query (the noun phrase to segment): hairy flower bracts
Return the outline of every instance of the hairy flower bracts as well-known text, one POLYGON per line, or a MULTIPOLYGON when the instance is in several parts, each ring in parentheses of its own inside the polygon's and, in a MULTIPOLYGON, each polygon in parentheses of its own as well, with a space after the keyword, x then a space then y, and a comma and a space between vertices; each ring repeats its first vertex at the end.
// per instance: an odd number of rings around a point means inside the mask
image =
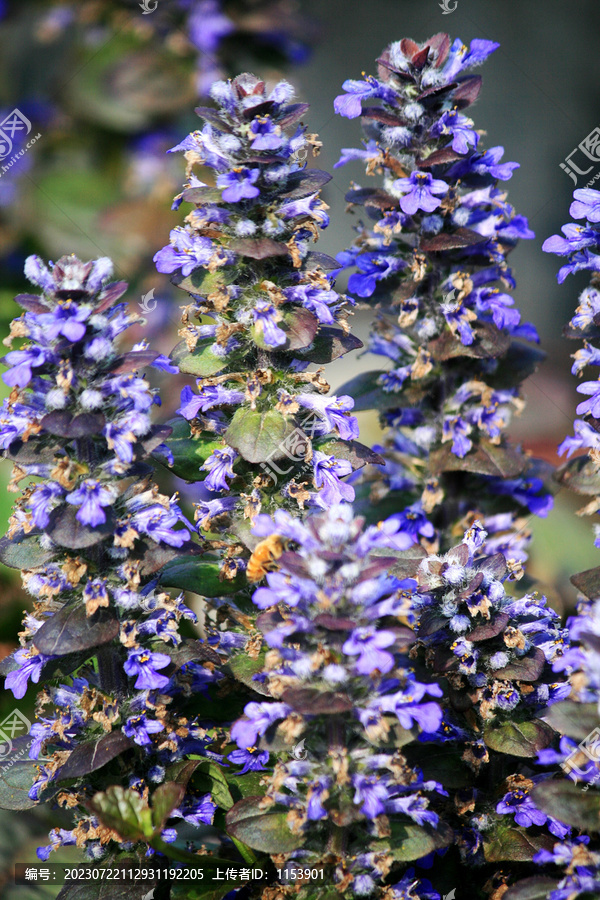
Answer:
MULTIPOLYGON (((441 33, 419 46, 409 39, 392 43, 379 58, 378 76, 344 82, 344 93, 333 104, 341 116, 362 118, 365 137, 363 149, 344 149, 337 167, 356 160, 365 161, 367 176, 380 176, 379 187, 353 185, 346 198, 353 206, 362 206, 370 222, 357 226, 358 237, 351 248, 337 256, 342 267, 357 267, 348 284, 349 293, 380 308, 371 336, 370 351, 386 359, 386 370, 361 374, 343 387, 355 398, 355 409, 379 408, 388 433, 385 446, 386 468, 372 473, 370 503, 386 498, 386 515, 409 504, 412 515, 428 517, 447 549, 465 526, 464 515, 481 518, 505 513, 502 531, 508 543, 524 523, 517 518, 530 512, 545 516, 552 502, 539 475, 541 470, 505 438, 511 414, 521 409, 520 384, 542 358, 538 350, 522 342, 539 340, 533 325, 522 323, 510 291, 516 285, 506 258, 520 238, 533 238, 525 217, 516 214, 500 184, 510 179, 518 163, 502 162, 503 147, 481 148, 481 136, 464 110, 477 99, 482 79, 467 70, 483 62, 499 45, 485 40, 473 40, 469 48, 441 33)), ((511 558, 518 562, 523 552, 523 535, 519 535, 511 558)))
POLYGON ((185 783, 175 785, 169 773, 190 753, 205 755, 215 732, 200 715, 202 701, 188 711, 188 699, 196 692, 206 692, 219 677, 220 654, 201 641, 182 638, 182 620, 196 620, 181 598, 162 593, 154 576, 169 558, 190 546, 190 531, 175 498, 163 496, 151 479, 148 453, 159 450, 168 429, 150 424, 150 411, 158 398, 138 370, 153 364, 172 369, 169 362, 144 348, 121 353, 115 345, 119 335, 138 319, 119 300, 127 287, 123 282, 105 283, 113 268, 108 258, 85 263, 70 255, 49 269, 37 256, 27 259, 25 274, 43 293, 16 297, 25 312, 12 323, 11 338, 24 342, 6 355, 4 380, 12 389, 0 415, 0 441, 5 457, 14 463, 12 489, 27 478, 0 549, 2 562, 23 570, 23 584, 34 599, 33 610, 25 619, 20 648, 3 666, 7 686, 20 700, 30 681, 40 684, 36 719, 28 738, 19 739, 14 749, 22 775, 19 791, 4 782, 0 788, 0 801, 20 809, 55 796, 60 807, 73 808, 75 827, 52 831, 50 846, 39 850, 41 859, 61 843, 75 843, 97 859, 124 839, 160 848, 178 834, 166 820, 177 816, 210 822, 214 808, 209 795, 185 794, 185 783), (160 790, 160 811, 150 824, 149 788, 160 790), (129 805, 133 821, 123 822, 123 808, 129 805))
POLYGON ((171 243, 154 256, 159 271, 173 273, 175 283, 195 299, 184 311, 183 339, 172 355, 182 372, 198 375, 197 390, 183 389, 173 445, 175 472, 190 481, 204 481, 197 516, 201 532, 239 532, 259 513, 282 507, 299 512, 306 507, 323 507, 354 498, 354 489, 343 478, 377 456, 355 441, 358 431, 351 396, 326 396, 329 389, 320 369, 308 371, 309 363, 325 363, 362 344, 348 333, 346 299, 335 292, 325 269, 335 267, 335 260, 310 250, 311 243, 329 222, 319 190, 331 177, 325 172, 307 168, 297 157, 309 144, 320 146, 298 123, 308 106, 292 102, 292 87, 281 81, 269 94, 259 79, 247 74, 213 85, 212 96, 219 108, 198 110, 206 124, 173 149, 185 151, 190 182, 179 199, 196 204, 183 226, 173 229, 171 243), (200 164, 202 178, 211 170, 211 184, 203 183, 192 170, 200 164))
MULTIPOLYGON (((395 886, 389 896, 439 896, 419 893, 417 877, 405 880, 399 864, 422 856, 448 842, 450 834, 431 807, 431 797, 446 795, 435 779, 424 779, 419 767, 408 765, 403 744, 412 742, 419 731, 437 731, 442 719, 439 685, 417 677, 407 654, 416 636, 406 623, 412 611, 397 579, 385 573, 395 558, 385 555, 410 543, 394 521, 363 529, 363 519, 353 518, 352 507, 344 504, 300 521, 280 509, 273 519, 263 514, 255 520, 255 534, 264 538, 276 533, 297 549, 283 552, 280 571, 267 575, 268 585, 254 592, 254 604, 263 611, 256 622, 268 647, 263 672, 254 679, 270 699, 247 704, 244 716, 233 725, 231 733, 241 753, 255 754, 286 746, 272 772, 264 776, 265 797, 244 800, 227 814, 229 832, 250 845, 273 854, 280 869, 285 862, 324 869, 323 894, 334 886, 346 896, 380 895, 383 880, 395 886), (255 814, 269 824, 253 832, 255 814), (400 893, 414 882, 415 894, 400 893), (412 853, 401 845, 409 836, 412 853)), ((312 884, 309 895, 320 896, 318 887, 312 884)))

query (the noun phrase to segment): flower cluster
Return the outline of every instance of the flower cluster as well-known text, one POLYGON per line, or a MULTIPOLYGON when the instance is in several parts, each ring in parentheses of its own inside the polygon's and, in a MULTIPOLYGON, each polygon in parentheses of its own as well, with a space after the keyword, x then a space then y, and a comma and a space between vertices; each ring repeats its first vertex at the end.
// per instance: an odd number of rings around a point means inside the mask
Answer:
MULTIPOLYGON (((116 347, 118 336, 137 320, 119 300, 127 286, 122 282, 106 283, 113 265, 105 258, 85 263, 70 255, 49 268, 37 257, 28 257, 25 274, 43 293, 17 296, 25 312, 12 323, 10 341, 18 339, 22 346, 6 354, 4 380, 12 390, 0 413, 0 442, 5 457, 14 462, 12 490, 27 478, 0 548, 2 562, 22 570, 24 586, 33 598, 33 611, 26 615, 20 649, 3 663, 6 685, 18 699, 25 695, 29 681, 43 683, 36 706, 38 716, 28 738, 33 783, 23 802, 30 805, 58 794, 59 805, 74 809, 75 827, 52 831, 50 845, 39 850, 41 860, 62 843, 75 843, 95 858, 103 856, 116 835, 128 833, 105 822, 102 803, 92 812, 88 803, 94 792, 120 785, 124 772, 132 775, 123 788, 147 806, 149 787, 169 780, 169 770, 188 754, 206 755, 214 733, 196 708, 186 715, 184 706, 195 692, 206 692, 219 678, 220 654, 201 641, 183 639, 179 622, 197 618, 184 602, 161 591, 154 575, 169 558, 191 548, 190 529, 174 497, 163 496, 151 479, 149 452, 169 452, 162 442, 169 429, 151 424, 150 413, 157 398, 139 369, 153 365, 173 371, 171 363, 140 345, 123 354, 116 347), (132 767, 120 764, 125 753, 132 767)), ((171 816, 197 816, 210 823, 215 807, 209 796, 177 787, 168 811, 171 816)), ((166 827, 157 831, 158 840, 176 839, 177 831, 166 827)))
POLYGON ((533 238, 525 217, 516 214, 499 182, 509 181, 518 163, 502 162, 503 147, 482 150, 481 136, 464 110, 477 99, 482 78, 469 73, 499 46, 494 42, 476 39, 468 47, 442 33, 419 45, 408 39, 391 43, 378 61, 378 76, 344 82, 345 93, 334 100, 337 113, 350 118, 361 116, 365 135, 362 149, 344 149, 337 167, 356 160, 365 162, 367 176, 381 175, 380 187, 353 185, 346 198, 353 206, 362 206, 371 223, 358 225, 354 246, 338 255, 340 266, 357 268, 347 283, 350 293, 382 308, 371 332, 370 351, 387 359, 388 369, 360 375, 344 387, 357 399, 357 408, 377 407, 388 430, 384 449, 386 468, 373 473, 370 502, 386 499, 386 514, 410 504, 413 511, 428 516, 446 550, 451 544, 452 527, 468 515, 484 518, 504 514, 503 531, 511 559, 518 561, 524 552, 519 517, 529 511, 545 516, 552 502, 543 485, 541 468, 506 440, 506 431, 513 410, 521 411, 520 383, 542 358, 538 351, 522 341, 538 341, 534 326, 522 322, 510 291, 516 285, 506 257, 521 238, 533 238))
POLYGON ((352 470, 379 458, 355 441, 359 433, 350 396, 325 396, 329 389, 321 370, 309 370, 310 363, 325 363, 361 345, 348 333, 346 299, 335 292, 325 269, 336 268, 335 260, 308 248, 329 221, 319 190, 331 177, 320 170, 307 168, 297 154, 318 142, 299 122, 308 106, 292 102, 292 86, 281 81, 268 94, 262 81, 246 73, 229 82, 217 82, 210 93, 219 108, 198 108, 206 124, 172 149, 186 153, 189 183, 174 205, 190 201, 195 207, 186 217, 186 224, 172 230, 170 244, 156 254, 155 261, 160 272, 173 273, 175 283, 193 296, 194 302, 184 310, 183 340, 172 355, 182 372, 197 375, 197 392, 186 386, 181 394, 174 471, 190 480, 203 481, 197 515, 202 532, 237 531, 262 511, 270 513, 280 506, 298 512, 306 507, 324 507, 354 498, 354 488, 343 480, 352 470), (192 169, 198 164, 214 172, 213 184, 202 183, 192 169))
MULTIPOLYGON (((571 687, 570 698, 551 711, 550 721, 563 733, 558 748, 543 750, 539 755, 539 763, 546 767, 560 764, 563 778, 545 783, 535 791, 535 802, 546 811, 557 810, 568 823, 592 834, 554 845, 552 850, 538 852, 534 860, 555 880, 557 866, 562 870, 562 878, 547 892, 550 900, 596 895, 600 887, 600 847, 589 811, 598 807, 597 787, 600 776, 597 751, 600 693, 600 656, 598 652, 600 629, 600 568, 594 568, 571 578, 580 593, 576 614, 567 621, 572 647, 555 664, 555 670, 569 674, 571 687)), ((590 285, 581 292, 577 309, 564 332, 567 338, 583 341, 583 347, 573 354, 572 374, 580 377, 591 367, 600 365, 600 353, 593 343, 600 334, 598 327, 600 308, 600 256, 595 252, 600 244, 600 192, 586 188, 575 190, 570 210, 571 217, 584 222, 570 222, 562 228, 562 234, 549 237, 542 247, 546 251, 566 258, 558 274, 559 284, 576 271, 589 270, 592 274, 590 285)), ((588 500, 579 514, 598 515, 600 488, 600 468, 598 435, 600 380, 586 380, 576 388, 583 397, 577 408, 573 436, 567 436, 558 449, 568 460, 557 476, 559 481, 588 500)), ((596 547, 600 547, 600 526, 594 525, 596 547)))
POLYGON ((497 858, 497 835, 506 830, 515 837, 525 829, 534 829, 527 837, 536 846, 546 846, 549 832, 562 838, 570 832, 564 822, 542 811, 530 796, 538 781, 546 781, 548 774, 531 779, 522 759, 546 752, 556 737, 553 729, 538 718, 550 706, 568 697, 572 686, 553 673, 553 667, 564 658, 568 635, 558 616, 537 593, 516 599, 504 588, 511 569, 500 551, 491 556, 486 552, 487 535, 480 522, 474 522, 461 543, 442 556, 429 555, 420 562, 414 576, 411 603, 415 616, 414 628, 419 639, 411 655, 427 672, 436 674, 443 689, 443 719, 437 731, 420 735, 425 745, 419 757, 425 770, 435 772, 440 753, 430 755, 432 744, 443 750, 444 764, 452 774, 450 783, 459 788, 455 801, 455 818, 450 820, 463 864, 478 866, 497 858), (505 825, 504 817, 511 816, 515 824, 505 825), (498 784, 503 789, 498 800, 498 784))
POLYGON ((440 734, 447 734, 453 724, 477 733, 491 721, 502 721, 524 713, 530 716, 569 694, 571 685, 557 680, 552 667, 563 658, 567 633, 560 625, 560 616, 537 593, 518 598, 507 593, 505 583, 511 572, 501 552, 489 557, 485 551, 487 534, 477 521, 466 533, 463 541, 443 556, 429 555, 420 564, 415 577, 419 595, 412 601, 418 616, 416 627, 426 666, 447 679, 451 710, 440 734))
MULTIPOLYGON (((381 890, 383 878, 399 874, 398 862, 415 859, 448 842, 449 834, 430 805, 430 796, 447 794, 435 779, 425 779, 418 765, 408 765, 402 744, 412 742, 417 731, 436 732, 442 721, 439 684, 416 676, 407 653, 415 638, 413 630, 397 620, 410 613, 399 580, 386 574, 394 558, 387 555, 411 543, 392 520, 363 530, 363 519, 354 517, 350 505, 342 505, 300 521, 280 509, 273 518, 261 514, 255 521, 255 534, 266 539, 276 534, 297 548, 281 555, 281 569, 267 576, 268 585, 257 589, 252 600, 262 612, 257 621, 268 648, 262 673, 255 675, 255 682, 271 698, 246 705, 245 715, 232 726, 231 735, 238 745, 238 757, 254 757, 284 743, 290 747, 289 759, 280 758, 266 780, 266 792, 258 805, 265 815, 279 816, 284 834, 273 839, 272 855, 287 849, 286 862, 327 867, 327 891, 332 883, 354 896, 365 896, 381 890), (401 855, 398 847, 409 834, 412 851, 401 855)), ((417 898, 419 880, 404 879, 391 890, 394 897, 410 896, 401 892, 411 882, 417 898)), ((236 806, 228 815, 230 833, 237 834, 236 806)), ((244 801, 244 816, 250 815, 248 801, 244 801)), ((244 838, 253 846, 252 834, 244 838)))

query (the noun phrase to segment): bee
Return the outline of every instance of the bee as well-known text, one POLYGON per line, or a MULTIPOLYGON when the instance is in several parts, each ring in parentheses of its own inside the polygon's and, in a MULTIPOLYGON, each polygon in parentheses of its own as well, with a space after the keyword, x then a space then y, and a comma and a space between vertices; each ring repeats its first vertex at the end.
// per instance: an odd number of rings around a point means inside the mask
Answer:
POLYGON ((268 572, 278 569, 277 561, 287 547, 288 542, 278 534, 273 534, 258 543, 252 553, 248 563, 246 573, 248 581, 253 582, 259 582, 268 572))

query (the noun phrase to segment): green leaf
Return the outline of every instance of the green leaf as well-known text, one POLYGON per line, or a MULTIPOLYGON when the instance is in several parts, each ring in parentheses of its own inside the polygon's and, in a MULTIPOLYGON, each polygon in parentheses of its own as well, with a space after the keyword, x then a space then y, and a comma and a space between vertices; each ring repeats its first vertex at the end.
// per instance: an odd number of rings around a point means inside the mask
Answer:
POLYGON ((560 733, 579 740, 586 738, 600 723, 597 703, 579 703, 569 700, 564 700, 553 704, 544 715, 544 720, 548 722, 554 729, 560 733))
POLYGON ((384 391, 378 382, 383 372, 379 370, 359 374, 342 385, 337 391, 337 395, 348 394, 354 399, 353 412, 375 409, 382 410, 395 408, 401 405, 400 394, 384 391))
POLYGON ((287 826, 287 811, 272 811, 268 809, 262 810, 259 805, 263 798, 250 796, 239 801, 227 812, 226 823, 228 832, 253 849, 270 854, 277 853, 285 853, 300 848, 304 842, 304 837, 300 835, 294 835, 287 826))
POLYGON ((224 674, 232 674, 234 678, 253 690, 266 696, 271 696, 268 690, 262 683, 257 681, 253 681, 253 676, 263 671, 264 667, 265 651, 262 651, 257 658, 251 658, 245 653, 240 653, 232 657, 223 669, 224 674))
POLYGON ((0 562, 9 567, 21 570, 21 571, 36 568, 50 562, 56 554, 56 550, 43 549, 40 545, 38 536, 19 534, 11 538, 3 537, 0 541, 0 562))
POLYGON ((538 752, 551 744, 555 736, 554 730, 544 722, 538 719, 519 723, 508 722, 500 726, 487 726, 484 732, 484 741, 488 747, 499 752, 525 758, 536 757, 538 752))
POLYGON ((160 832, 174 809, 179 806, 185 794, 185 787, 180 784, 172 782, 165 782, 156 789, 152 796, 152 823, 156 831, 160 832))
POLYGON ((531 794, 533 801, 543 812, 556 818, 565 823, 587 831, 600 831, 600 794, 596 791, 583 791, 581 787, 570 780, 565 779, 558 781, 546 781, 535 786, 531 794))
POLYGON ((294 430, 294 425, 276 410, 261 412, 249 409, 239 408, 235 413, 231 422, 224 436, 225 441, 232 447, 247 461, 251 463, 266 462, 269 458, 283 455, 282 445, 285 440, 294 430))
POLYGON ((556 839, 547 834, 532 836, 527 830, 517 827, 508 826, 498 823, 493 832, 484 842, 484 853, 486 861, 491 862, 509 861, 514 862, 523 862, 530 861, 537 852, 542 849, 551 850, 556 839))
POLYGON ((557 880, 544 876, 534 876, 522 880, 511 886, 503 896, 502 900, 546 900, 551 891, 555 890, 558 884, 557 880))
POLYGON ((433 833, 418 825, 391 823, 390 852, 396 862, 408 862, 422 857, 436 850, 449 845, 453 837, 452 829, 444 823, 440 822, 438 829, 433 833))
POLYGON ((30 738, 23 738, 13 741, 13 753, 2 760, 2 767, 0 767, 0 808, 8 810, 25 810, 36 806, 38 802, 48 799, 57 792, 57 788, 53 786, 40 795, 39 801, 30 799, 28 794, 37 776, 41 761, 27 759, 20 755, 22 749, 30 744, 30 738))
POLYGON ((210 793, 215 803, 221 808, 228 811, 234 804, 234 800, 230 792, 224 770, 215 762, 204 760, 197 767, 194 772, 192 780, 193 786, 202 793, 210 793))
POLYGON ((152 838, 155 830, 152 819, 152 812, 147 803, 133 787, 126 789, 118 785, 112 785, 104 792, 96 793, 93 798, 86 803, 86 808, 98 818, 101 823, 117 832, 122 840, 143 841, 149 842, 152 838))
MULTIPOLYGON (((185 277, 178 274, 172 276, 171 280, 173 284, 182 290, 192 294, 197 294, 205 297, 219 288, 223 286, 231 283, 235 280, 237 273, 234 267, 223 266, 212 272, 202 268, 195 269, 189 276, 185 277)), ((220 192, 219 190, 217 199, 220 200, 220 192)))
MULTIPOLYGON (((168 424, 172 427, 172 433, 166 442, 174 457, 174 464, 168 467, 174 474, 190 482, 202 481, 207 474, 199 469, 216 449, 223 449, 224 445, 222 438, 210 432, 202 432, 192 436, 190 424, 180 416, 178 419, 170 420, 168 424)), ((164 465, 165 461, 162 456, 155 456, 156 459, 164 465)))
POLYGON ((337 439, 329 439, 324 441, 316 441, 314 445, 317 450, 329 455, 333 455, 337 458, 346 460, 350 462, 354 470, 359 469, 368 464, 385 464, 385 459, 365 445, 355 440, 344 441, 337 439))
POLYGON ((172 358, 179 368, 181 373, 193 375, 199 377, 207 377, 217 373, 226 367, 230 361, 229 356, 218 356, 210 349, 215 342, 212 338, 199 341, 193 351, 189 351, 185 342, 181 342, 173 351, 172 358))
MULTIPOLYGON (((234 803, 246 797, 253 796, 259 796, 265 792, 267 786, 260 784, 266 773, 263 771, 249 771, 243 775, 237 774, 227 771, 225 777, 234 803)), ((236 749, 234 744, 231 749, 236 749)))
POLYGON ((160 572, 160 582, 162 586, 182 590, 190 591, 205 597, 216 597, 235 593, 246 586, 245 574, 238 574, 234 580, 220 579, 221 564, 219 560, 203 558, 179 558, 167 563, 160 572))

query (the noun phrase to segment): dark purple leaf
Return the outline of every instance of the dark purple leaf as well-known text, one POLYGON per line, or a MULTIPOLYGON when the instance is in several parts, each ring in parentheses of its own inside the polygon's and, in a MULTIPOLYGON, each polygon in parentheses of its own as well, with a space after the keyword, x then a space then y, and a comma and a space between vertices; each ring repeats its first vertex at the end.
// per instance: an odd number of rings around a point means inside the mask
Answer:
POLYGON ((498 635, 505 629, 509 621, 509 615, 504 613, 499 613, 491 620, 482 624, 478 625, 470 632, 465 635, 466 639, 472 642, 476 642, 489 639, 498 635))
POLYGON ((363 347, 363 342, 353 335, 347 334, 341 330, 327 326, 321 326, 312 343, 306 351, 300 351, 302 359, 321 365, 331 362, 349 352, 363 347))
POLYGON ((299 554, 293 551, 284 551, 279 560, 281 564, 287 572, 296 575, 301 578, 309 578, 310 574, 306 560, 299 554))
POLYGON ((227 122, 216 108, 196 107, 195 111, 197 115, 216 127, 220 131, 226 133, 233 133, 233 129, 227 122))
POLYGON ((592 600, 597 599, 600 595, 600 567, 596 567, 589 570, 586 570, 571 577, 571 583, 588 598, 592 600))
POLYGON ((398 206, 398 199, 382 190, 373 188, 359 188, 348 191, 344 197, 347 202, 374 208, 382 211, 386 209, 395 208, 398 206))
POLYGON ((543 671, 545 664, 545 656, 543 652, 540 648, 536 648, 524 657, 515 660, 505 667, 494 672, 495 678, 502 680, 515 680, 527 682, 534 682, 538 680, 543 671))
POLYGON ((319 328, 319 322, 316 316, 311 312, 304 308, 298 308, 290 312, 285 314, 282 324, 282 328, 285 332, 287 336, 287 343, 283 349, 291 351, 300 350, 312 345, 319 328))
POLYGON ((98 296, 98 302, 94 309, 94 313, 100 313, 111 307, 128 289, 128 283, 123 281, 115 282, 108 285, 102 290, 98 296))
POLYGON ((256 626, 258 630, 265 634, 274 629, 284 621, 284 620, 281 614, 276 608, 262 613, 256 618, 256 626))
POLYGON ((45 415, 41 420, 41 424, 44 430, 51 434, 67 438, 69 437, 72 418, 72 414, 66 411, 54 411, 45 415))
POLYGON ((85 605, 78 600, 75 604, 65 606, 46 620, 33 637, 34 646, 43 654, 62 656, 72 653, 90 649, 108 643, 119 635, 119 623, 113 612, 106 608, 100 608, 91 616, 87 616, 85 605))
POLYGON ((286 127, 289 125, 293 124, 300 119, 309 110, 309 104, 305 103, 296 103, 285 107, 287 111, 283 117, 277 119, 277 123, 282 127, 286 127))
POLYGON ((328 631, 336 632, 337 631, 348 632, 353 630, 356 626, 356 622, 349 619, 336 616, 332 614, 323 613, 319 615, 314 619, 314 623, 328 631))
POLYGON ((417 160, 417 166, 421 169, 426 169, 434 166, 453 162, 459 159, 463 159, 463 155, 449 148, 444 148, 437 151, 435 151, 425 158, 417 160))
POLYGON ((43 299, 38 295, 26 294, 20 294, 14 297, 15 302, 28 311, 36 313, 47 313, 51 311, 49 307, 40 301, 43 299))
POLYGON ((406 120, 398 114, 395 114, 383 108, 373 106, 365 109, 362 115, 362 119, 376 121, 385 125, 389 125, 393 127, 405 125, 406 124, 406 120))
POLYGON ((289 176, 287 182, 285 191, 280 194, 281 199, 288 201, 300 199, 307 197, 317 192, 326 184, 331 180, 332 176, 327 172, 317 169, 306 169, 299 173, 295 173, 289 176))
POLYGON ((99 769, 131 747, 134 743, 120 729, 104 735, 97 740, 78 744, 72 752, 66 762, 59 770, 56 776, 57 781, 80 777, 95 771, 99 769))
POLYGON ((54 542, 69 549, 82 549, 93 546, 113 535, 114 525, 112 514, 105 508, 106 522, 93 528, 82 524, 76 519, 77 509, 70 505, 62 505, 51 512, 49 524, 46 530, 54 542))
POLYGON ((289 249, 284 242, 280 242, 267 237, 261 238, 241 238, 232 240, 228 248, 242 256, 258 260, 281 256, 288 256, 290 253, 289 249))
POLYGON ((280 700, 290 706, 297 712, 301 714, 318 715, 334 715, 351 711, 353 707, 353 701, 348 697, 338 693, 328 692, 322 692, 318 690, 309 688, 289 688, 283 694, 280 700))
POLYGON ((478 75, 470 76, 459 82, 459 86, 455 91, 452 98, 454 105, 459 109, 464 109, 471 105, 477 98, 480 92, 482 84, 482 77, 478 75))
POLYGON ((478 560, 473 563, 473 567, 480 570, 489 576, 498 580, 502 580, 507 573, 508 569, 504 555, 500 552, 488 557, 478 560))
POLYGON ((447 233, 440 233, 431 238, 422 239, 420 243, 420 250, 427 252, 440 252, 467 247, 490 240, 488 237, 465 227, 459 227, 455 231, 447 233))
POLYGON ((24 442, 18 440, 12 442, 8 448, 4 452, 4 457, 22 465, 38 464, 43 463, 53 463, 56 455, 60 448, 59 444, 52 444, 35 440, 24 442))
POLYGON ((458 595, 458 599, 465 599, 472 595, 479 587, 483 581, 484 576, 482 572, 479 572, 471 581, 465 589, 458 595))
POLYGON ((420 544, 416 544, 405 551, 401 551, 395 554, 395 560, 393 565, 390 569, 390 574, 400 579, 411 578, 415 577, 421 562, 428 554, 420 544))
POLYGON ((455 82, 448 83, 450 84, 432 87, 424 91, 416 98, 416 102, 420 103, 426 107, 430 106, 437 102, 443 96, 453 90, 456 86, 455 82))
POLYGON ((149 434, 145 436, 141 442, 143 448, 146 454, 150 454, 162 443, 168 438, 170 437, 173 431, 172 427, 168 425, 153 425, 150 430, 149 434))
POLYGON ((142 351, 134 351, 126 353, 114 361, 111 367, 111 373, 115 375, 133 372, 151 365, 159 355, 156 351, 144 350, 142 351))
POLYGON ((458 357, 468 357, 482 359, 503 357, 510 345, 510 337, 504 332, 499 329, 492 323, 478 323, 474 329, 475 339, 472 344, 466 345, 461 342, 458 336, 447 330, 438 338, 428 344, 428 349, 435 360, 444 361, 458 357))
POLYGON ((177 669, 192 661, 208 661, 216 665, 221 665, 223 661, 216 651, 201 640, 185 640, 177 647, 165 647, 163 651, 169 656, 177 669))
POLYGON ((303 262, 303 271, 314 271, 317 267, 327 271, 332 270, 339 269, 340 265, 335 258, 323 253, 314 251, 309 251, 303 262))

